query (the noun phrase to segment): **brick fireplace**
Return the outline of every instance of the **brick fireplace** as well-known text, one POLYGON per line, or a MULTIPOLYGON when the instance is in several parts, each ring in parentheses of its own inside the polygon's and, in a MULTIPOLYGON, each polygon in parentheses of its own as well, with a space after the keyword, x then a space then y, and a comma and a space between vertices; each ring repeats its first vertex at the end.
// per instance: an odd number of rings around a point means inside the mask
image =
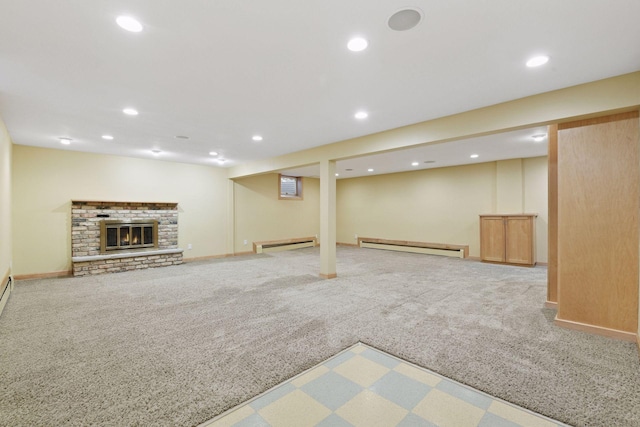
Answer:
POLYGON ((90 275, 182 264, 183 250, 178 247, 178 214, 177 203, 112 202, 98 201, 72 201, 71 216, 72 224, 71 239, 73 272, 74 276, 90 275))

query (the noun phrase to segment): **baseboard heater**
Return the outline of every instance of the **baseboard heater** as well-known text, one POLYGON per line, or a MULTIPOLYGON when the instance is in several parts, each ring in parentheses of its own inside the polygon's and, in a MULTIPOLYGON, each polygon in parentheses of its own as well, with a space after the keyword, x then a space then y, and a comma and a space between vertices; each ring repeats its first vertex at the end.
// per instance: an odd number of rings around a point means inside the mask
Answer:
POLYGON ((388 250, 415 253, 464 258, 468 258, 468 245, 458 245, 434 243, 393 240, 361 237, 358 240, 358 246, 364 248, 368 248, 388 250))
POLYGON ((257 242, 253 242, 254 253, 264 253, 275 252, 310 247, 315 247, 317 244, 317 239, 314 237, 306 237, 302 238, 297 238, 277 240, 257 242))

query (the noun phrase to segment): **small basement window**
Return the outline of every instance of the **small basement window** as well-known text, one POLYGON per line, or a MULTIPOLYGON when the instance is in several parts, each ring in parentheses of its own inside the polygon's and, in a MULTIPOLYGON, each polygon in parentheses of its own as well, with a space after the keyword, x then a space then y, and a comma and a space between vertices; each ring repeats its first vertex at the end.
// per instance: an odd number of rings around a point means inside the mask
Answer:
POLYGON ((302 178, 283 175, 279 175, 279 199, 284 200, 289 200, 293 199, 300 200, 303 198, 302 187, 302 178))

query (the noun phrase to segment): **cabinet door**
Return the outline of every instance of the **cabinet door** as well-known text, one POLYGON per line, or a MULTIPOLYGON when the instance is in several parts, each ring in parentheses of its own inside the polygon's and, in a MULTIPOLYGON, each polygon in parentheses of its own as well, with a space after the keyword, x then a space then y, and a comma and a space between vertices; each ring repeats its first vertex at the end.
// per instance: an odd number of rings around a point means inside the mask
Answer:
POLYGON ((531 217, 506 217, 506 263, 532 265, 534 264, 533 251, 533 222, 531 217))
POLYGON ((481 227, 481 260, 485 261, 500 262, 505 262, 505 234, 504 217, 482 217, 480 221, 481 227))

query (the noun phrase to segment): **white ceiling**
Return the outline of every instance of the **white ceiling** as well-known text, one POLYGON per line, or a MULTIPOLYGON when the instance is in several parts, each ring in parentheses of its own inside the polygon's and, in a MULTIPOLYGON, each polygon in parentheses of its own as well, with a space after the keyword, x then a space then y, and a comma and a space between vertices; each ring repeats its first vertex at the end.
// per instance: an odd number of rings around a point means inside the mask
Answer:
MULTIPOLYGON (((324 0, 320 1, 278 0, 137 0, 0 0, 0 111, 15 144, 148 158, 153 158, 152 149, 163 150, 157 159, 227 167, 385 130, 556 89, 640 70, 640 0, 485 0, 324 0), (406 7, 418 7, 425 17, 417 27, 402 33, 389 29, 385 21, 395 12, 406 7), (145 27, 141 33, 128 33, 115 24, 115 17, 125 14, 136 16, 145 27), (348 39, 357 34, 369 40, 369 49, 355 54, 346 49, 348 39), (523 65, 530 56, 543 53, 552 57, 548 65, 533 69, 523 65), (207 153, 215 149, 228 161, 221 166, 207 153), (140 113, 136 118, 121 114, 124 107, 136 107, 140 113), (353 116, 357 110, 368 110, 369 118, 358 122, 353 116), (57 139, 62 136, 74 139, 70 146, 62 146, 57 139), (100 139, 103 133, 115 136, 111 142, 100 139), (260 143, 251 140, 255 133, 265 137, 260 143), (176 139, 177 134, 191 137, 187 140, 176 139)), ((544 144, 517 143, 537 130, 525 132, 438 145, 339 162, 338 168, 411 170, 410 161, 437 160, 426 167, 544 154, 544 144), (477 160, 467 159, 470 151, 481 154, 477 160)))

